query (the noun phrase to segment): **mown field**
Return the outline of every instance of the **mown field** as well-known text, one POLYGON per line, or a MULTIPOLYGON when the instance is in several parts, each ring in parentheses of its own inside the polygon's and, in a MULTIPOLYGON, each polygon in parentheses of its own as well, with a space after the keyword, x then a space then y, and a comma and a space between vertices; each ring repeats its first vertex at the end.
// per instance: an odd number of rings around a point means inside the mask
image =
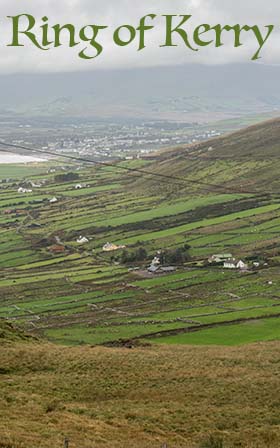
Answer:
POLYGON ((280 202, 278 125, 268 123, 266 140, 261 126, 213 141, 211 151, 208 142, 189 150, 165 151, 155 158, 131 161, 120 165, 165 175, 173 171, 175 180, 121 170, 117 164, 113 167, 97 167, 79 164, 52 163, 23 166, 5 166, 5 175, 1 170, 0 207, 0 316, 53 341, 69 344, 117 344, 119 340, 138 339, 166 343, 235 345, 280 338, 278 321, 280 314, 279 274, 280 252, 280 202), (175 264, 176 272, 162 275, 147 274, 146 268, 158 251, 173 251, 188 246, 188 260, 175 264), (235 258, 245 260, 251 268, 245 272, 227 270, 220 266, 208 265, 208 258, 215 253, 232 253, 235 258), (128 255, 142 248, 146 253, 145 260, 122 262, 122 250, 105 254, 102 249, 106 242, 127 246, 128 255), (17 191, 19 187, 28 185, 28 180, 41 187, 32 187, 32 193, 22 194, 17 191), (86 237, 89 243, 80 245, 76 242, 80 235, 86 237), (56 254, 52 252, 53 246, 62 246, 56 254), (70 180, 62 177, 70 173, 75 176, 70 180), (245 157, 245 142, 250 153, 245 157), (259 262, 259 268, 253 268, 253 262, 259 262), (75 189, 77 184, 82 184, 82 189, 75 189), (58 202, 49 203, 54 196, 58 202), (263 140, 267 142, 265 154, 263 140))

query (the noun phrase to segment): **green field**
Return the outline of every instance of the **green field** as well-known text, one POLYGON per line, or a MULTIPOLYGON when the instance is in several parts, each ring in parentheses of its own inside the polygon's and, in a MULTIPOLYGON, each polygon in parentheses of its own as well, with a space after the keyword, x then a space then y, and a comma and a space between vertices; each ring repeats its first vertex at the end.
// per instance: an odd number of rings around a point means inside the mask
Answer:
MULTIPOLYGON (((161 342, 189 344, 238 344, 280 338, 276 320, 280 310, 279 279, 280 247, 280 197, 278 132, 275 138, 270 126, 266 133, 261 126, 216 140, 215 157, 209 156, 208 143, 201 144, 199 155, 185 154, 184 148, 160 153, 156 159, 125 162, 129 168, 145 166, 146 171, 162 174, 173 174, 184 181, 174 182, 123 171, 116 167, 97 167, 69 165, 65 172, 58 161, 55 173, 49 171, 49 164, 33 164, 26 166, 5 166, 5 181, 0 184, 0 317, 7 319, 38 335, 67 344, 107 344, 137 338, 161 342), (147 268, 158 251, 165 254, 176 254, 184 249, 184 259, 166 262, 166 266, 172 265, 177 271, 158 275, 148 273, 147 268), (222 265, 210 264, 207 258, 218 253, 230 253, 237 259, 245 261, 249 267, 247 272, 224 269, 222 265), (44 183, 28 194, 18 194, 18 187, 31 181, 44 183), (102 250, 107 241, 127 248, 107 253, 102 250), (268 141, 265 156, 257 144, 260 134, 268 141), (75 174, 75 180, 62 181, 64 172, 75 174), (77 242, 81 235, 89 241, 83 245, 77 242), (135 257, 140 248, 145 255, 141 260, 135 257), (248 149, 248 158, 240 149, 240 144, 248 149), (76 183, 84 184, 84 188, 76 190, 76 183), (49 203, 54 196, 59 200, 55 203, 49 203), (195 327, 191 333, 186 332, 191 327, 195 327)), ((0 168, 1 179, 4 168, 0 168)))
MULTIPOLYGON (((280 339, 280 334, 279 319, 265 319, 261 320, 252 322, 254 323, 249 323, 237 325, 233 325, 201 331, 196 333, 180 335, 172 337, 161 338, 159 343, 174 344, 205 345, 226 345, 230 346, 248 344, 260 341, 271 341, 280 339)), ((153 340, 154 342, 158 342, 158 340, 153 340)))

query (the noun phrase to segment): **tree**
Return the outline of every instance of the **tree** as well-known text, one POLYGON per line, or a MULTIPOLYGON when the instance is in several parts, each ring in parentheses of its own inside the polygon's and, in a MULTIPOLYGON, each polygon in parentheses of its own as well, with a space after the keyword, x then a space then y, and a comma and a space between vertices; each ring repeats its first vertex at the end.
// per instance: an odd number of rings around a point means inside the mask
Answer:
POLYGON ((121 255, 121 263, 125 264, 126 263, 128 262, 129 258, 129 254, 127 250, 123 250, 122 254, 121 255))
POLYGON ((70 173, 60 174, 56 175, 54 178, 55 181, 59 183, 62 182, 69 182, 74 181, 79 179, 79 175, 78 173, 68 172, 70 173))
POLYGON ((142 247, 141 247, 137 250, 136 255, 136 261, 144 261, 146 260, 148 255, 146 249, 142 247))

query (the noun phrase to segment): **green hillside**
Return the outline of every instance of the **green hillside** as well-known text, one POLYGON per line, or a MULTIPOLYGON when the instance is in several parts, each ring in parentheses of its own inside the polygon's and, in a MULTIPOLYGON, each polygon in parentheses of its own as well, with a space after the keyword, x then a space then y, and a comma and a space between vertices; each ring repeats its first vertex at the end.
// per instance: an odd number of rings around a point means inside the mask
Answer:
POLYGON ((278 320, 280 315, 279 276, 280 252, 280 187, 279 183, 280 137, 280 120, 275 120, 205 143, 165 151, 146 159, 129 161, 107 167, 82 164, 51 163, 22 167, 20 179, 16 174, 16 167, 7 167, 1 176, 10 178, 1 184, 0 195, 0 317, 6 318, 27 330, 55 341, 70 344, 122 344, 135 339, 148 339, 157 342, 235 345, 280 338, 278 320), (247 265, 245 270, 223 268, 223 263, 210 263, 209 259, 216 254, 228 254, 247 265), (163 270, 155 275, 146 270, 159 251, 163 270), (18 193, 19 186, 29 186, 31 181, 36 185, 31 193, 18 193), (124 248, 109 252, 102 250, 107 242, 124 248), (77 242, 81 236, 87 239, 84 243, 77 242), (49 202, 54 196, 58 202, 49 202), (75 188, 80 183, 84 188, 75 188))
MULTIPOLYGON (((280 191, 279 171, 280 167, 280 145, 279 141, 280 131, 280 119, 274 119, 242 130, 229 135, 224 136, 205 142, 163 151, 160 157, 155 156, 155 162, 152 166, 152 170, 160 174, 170 174, 174 176, 181 177, 190 182, 187 188, 194 192, 198 190, 205 191, 208 187, 203 182, 224 187, 230 190, 276 193, 280 191)), ((221 189, 213 187, 214 192, 221 189)))
POLYGON ((28 335, 16 328, 10 324, 2 321, 0 319, 0 342, 2 345, 4 344, 16 342, 22 342, 27 341, 29 342, 33 340, 35 341, 35 338, 30 335, 28 335))

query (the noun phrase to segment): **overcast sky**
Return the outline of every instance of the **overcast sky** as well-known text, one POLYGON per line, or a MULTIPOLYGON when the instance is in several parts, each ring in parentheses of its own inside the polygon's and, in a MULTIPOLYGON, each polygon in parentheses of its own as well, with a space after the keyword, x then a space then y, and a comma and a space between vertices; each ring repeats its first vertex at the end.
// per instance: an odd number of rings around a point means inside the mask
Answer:
MULTIPOLYGON (((181 41, 179 48, 159 48, 165 39, 164 26, 164 20, 159 17, 154 21, 155 30, 147 32, 146 42, 147 48, 140 52, 136 52, 136 43, 126 48, 117 48, 112 41, 112 33, 115 28, 125 23, 137 26, 140 18, 145 15, 153 13, 159 16, 165 14, 190 14, 194 16, 186 27, 190 30, 196 25, 206 23, 211 25, 222 24, 238 24, 259 25, 264 32, 264 25, 275 24, 275 30, 261 53, 262 58, 259 62, 266 64, 280 64, 280 4, 279 0, 204 0, 64 0, 1 0, 0 9, 0 74, 19 72, 51 72, 100 69, 105 68, 147 67, 161 65, 174 65, 192 63, 219 64, 237 62, 248 62, 257 49, 257 42, 252 35, 244 37, 244 44, 242 48, 234 49, 232 40, 228 36, 226 45, 218 49, 206 47, 195 53, 186 49, 181 41), (5 47, 11 41, 11 22, 5 17, 24 13, 32 14, 36 17, 38 26, 42 24, 41 20, 42 16, 48 16, 50 25, 72 23, 77 26, 77 31, 83 26, 91 24, 108 25, 108 29, 103 31, 98 39, 104 48, 103 53, 96 59, 85 61, 78 58, 78 53, 86 44, 70 49, 66 45, 58 49, 52 49, 44 52, 37 49, 24 39, 25 48, 17 48, 5 47)), ((36 35, 40 36, 39 28, 36 35)))

